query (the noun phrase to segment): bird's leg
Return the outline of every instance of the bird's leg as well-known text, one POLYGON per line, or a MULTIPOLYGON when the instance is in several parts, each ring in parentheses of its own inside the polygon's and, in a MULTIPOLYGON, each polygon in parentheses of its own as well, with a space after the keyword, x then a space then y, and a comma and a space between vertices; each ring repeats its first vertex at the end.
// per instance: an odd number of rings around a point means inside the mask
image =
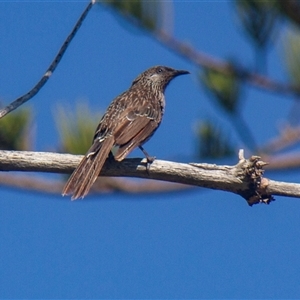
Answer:
POLYGON ((154 162, 153 161, 157 158, 154 156, 150 156, 145 149, 141 146, 139 146, 139 147, 146 157, 147 160, 147 164, 146 168, 147 172, 148 172, 150 168, 150 164, 154 162))

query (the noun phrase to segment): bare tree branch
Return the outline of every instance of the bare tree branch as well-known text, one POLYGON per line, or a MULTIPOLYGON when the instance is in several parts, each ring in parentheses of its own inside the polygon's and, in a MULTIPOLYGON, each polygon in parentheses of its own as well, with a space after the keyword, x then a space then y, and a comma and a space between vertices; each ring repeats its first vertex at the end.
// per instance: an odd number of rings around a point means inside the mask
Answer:
MULTIPOLYGON (((146 28, 142 22, 138 19, 133 17, 127 13, 118 11, 118 10, 112 7, 112 10, 116 11, 129 22, 146 32, 165 47, 171 50, 176 54, 181 56, 197 66, 213 69, 226 75, 236 75, 241 80, 247 82, 257 88, 275 93, 279 93, 287 95, 299 96, 300 92, 299 86, 279 82, 261 74, 250 71, 244 67, 235 65, 237 66, 234 67, 229 63, 218 58, 213 57, 196 49, 191 45, 177 39, 173 36, 162 30, 153 30, 146 28)), ((109 5, 102 3, 106 8, 109 5)))
MULTIPOLYGON (((246 69, 241 67, 233 69, 232 65, 203 53, 195 49, 189 45, 176 39, 172 36, 163 31, 158 30, 154 31, 150 31, 144 27, 142 23, 128 15, 122 15, 132 23, 145 30, 149 33, 158 41, 168 48, 199 66, 213 69, 226 74, 236 74, 241 79, 247 81, 251 84, 260 88, 269 90, 275 92, 285 94, 299 95, 300 92, 299 87, 287 84, 280 83, 260 74, 249 71, 246 69)), ((41 79, 29 92, 13 101, 11 104, 0 110, 0 119, 10 112, 14 110, 35 96, 48 80, 55 70, 69 45, 72 40, 81 26, 88 13, 97 0, 92 0, 85 9, 71 32, 63 44, 58 53, 41 79)))
POLYGON ((294 85, 282 83, 274 80, 268 77, 258 73, 250 71, 245 68, 240 66, 233 68, 232 64, 228 64, 228 63, 216 58, 210 56, 197 50, 190 45, 176 39, 165 32, 161 31, 156 31, 152 33, 153 37, 165 46, 181 56, 195 64, 200 67, 210 68, 226 75, 230 75, 234 74, 240 79, 247 82, 252 85, 258 88, 272 92, 290 95, 294 95, 298 96, 300 92, 299 87, 294 85))
POLYGON ((75 26, 67 38, 64 42, 58 53, 50 65, 45 73, 40 80, 29 92, 13 101, 13 102, 4 108, 0 110, 0 119, 26 102, 35 96, 40 90, 48 80, 55 70, 64 54, 68 47, 70 43, 81 26, 83 22, 89 11, 95 2, 95 0, 92 0, 88 5, 80 17, 75 26))
POLYGON ((262 153, 266 153, 269 154, 284 150, 284 149, 292 146, 300 142, 300 128, 299 126, 295 127, 290 126, 292 125, 287 124, 281 128, 278 136, 267 142, 264 146, 260 147, 259 151, 262 153))
MULTIPOLYGON (((95 194, 102 193, 110 193, 116 191, 133 194, 140 193, 146 193, 150 194, 156 193, 180 191, 184 191, 192 188, 192 186, 184 185, 183 184, 166 182, 151 180, 147 180, 139 181, 120 178, 108 177, 101 177, 95 183, 91 189, 91 193, 95 194)), ((61 194, 61 192, 65 183, 64 180, 43 178, 36 176, 32 176, 16 174, 8 174, 2 173, 0 176, 0 185, 6 186, 12 188, 26 190, 32 192, 36 192, 52 194, 61 194)))
MULTIPOLYGON (((266 164, 257 157, 252 157, 248 160, 244 159, 242 154, 240 154, 238 164, 234 166, 207 164, 187 164, 156 160, 152 163, 149 172, 146 171, 146 159, 127 159, 121 162, 107 161, 101 172, 101 176, 117 176, 146 178, 179 183, 226 191, 238 194, 247 200, 250 205, 261 202, 270 203, 275 195, 300 198, 300 184, 280 182, 270 180, 262 176, 263 172, 262 167, 266 164)), ((7 171, 45 172, 60 173, 71 173, 83 157, 80 155, 74 155, 42 152, 12 151, 0 151, 0 171, 7 171)))
POLYGON ((298 169, 300 168, 300 155, 296 153, 294 154, 286 154, 270 156, 266 155, 263 155, 263 159, 265 159, 269 163, 266 167, 266 169, 271 170, 298 169))

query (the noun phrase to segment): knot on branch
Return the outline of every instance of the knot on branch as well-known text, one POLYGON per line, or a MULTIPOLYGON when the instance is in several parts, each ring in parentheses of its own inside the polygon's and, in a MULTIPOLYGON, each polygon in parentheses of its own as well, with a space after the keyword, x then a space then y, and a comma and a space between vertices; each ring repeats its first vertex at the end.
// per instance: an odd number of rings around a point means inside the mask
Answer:
POLYGON ((247 189, 239 190, 238 193, 245 199, 251 207, 254 204, 263 203, 268 204, 272 201, 276 201, 271 194, 267 193, 267 188, 269 184, 269 180, 267 178, 263 178, 263 174, 264 172, 263 167, 268 164, 262 161, 259 156, 252 156, 248 159, 245 159, 243 155, 243 151, 240 151, 239 156, 239 162, 236 166, 238 173, 238 177, 247 185, 247 189))

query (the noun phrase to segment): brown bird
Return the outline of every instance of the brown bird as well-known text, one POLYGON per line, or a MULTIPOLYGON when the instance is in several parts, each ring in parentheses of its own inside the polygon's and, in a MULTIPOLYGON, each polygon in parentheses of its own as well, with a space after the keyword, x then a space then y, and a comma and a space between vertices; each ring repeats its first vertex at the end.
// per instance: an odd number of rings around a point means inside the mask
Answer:
POLYGON ((160 124, 164 113, 165 105, 164 91, 171 80, 177 76, 190 73, 188 71, 178 70, 163 66, 155 66, 141 73, 133 82, 130 88, 112 101, 97 127, 92 145, 84 157, 67 182, 63 190, 62 195, 72 194, 72 200, 86 196, 99 174, 113 147, 118 145, 118 149, 113 158, 117 161, 122 161, 134 148, 138 147, 142 150, 146 157, 148 162, 147 167, 155 158, 148 155, 142 146, 154 133, 160 124))

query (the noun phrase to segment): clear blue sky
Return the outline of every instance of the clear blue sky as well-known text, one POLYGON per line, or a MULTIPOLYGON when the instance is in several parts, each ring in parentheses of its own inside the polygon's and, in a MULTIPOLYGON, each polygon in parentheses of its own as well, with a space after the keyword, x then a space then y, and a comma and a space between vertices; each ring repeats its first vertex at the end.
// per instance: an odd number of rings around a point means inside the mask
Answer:
MULTIPOLYGON (((199 189, 180 193, 145 195, 126 195, 119 193, 91 196, 83 201, 72 202, 65 197, 27 192, 0 187, 0 298, 293 298, 300 296, 300 233, 300 200, 277 197, 271 205, 257 205, 250 208, 242 198, 228 193, 199 189)), ((195 161, 196 145, 194 126, 201 118, 212 118, 236 137, 227 117, 221 114, 197 83, 197 68, 163 47, 101 6, 93 8, 62 60, 55 73, 37 96, 25 105, 34 109, 35 151, 54 151, 58 144, 58 136, 53 116, 57 104, 72 105, 82 99, 88 100, 93 109, 103 111, 114 97, 126 89, 137 75, 150 66, 161 64, 190 71, 191 75, 178 78, 168 87, 166 113, 162 125, 146 146, 147 151, 158 158, 179 161, 195 161)), ((44 72, 86 5, 88 1, 68 1, 29 2, 0 1, 0 95, 2 103, 8 103, 29 90, 44 72)), ((173 6, 175 36, 193 45, 200 50, 220 58, 234 58, 249 67, 254 65, 254 53, 235 18, 231 2, 200 1, 196 2, 174 1, 173 6)), ((289 99, 245 87, 243 115, 251 125, 259 143, 274 136, 278 126, 288 113, 289 99)), ((284 80, 286 75, 281 65, 281 49, 277 43, 267 61, 274 78, 284 80)), ((266 176, 277 180, 299 182, 299 173, 295 171, 282 172, 267 172, 266 176)), ((140 150, 131 155, 141 157, 140 150)))

